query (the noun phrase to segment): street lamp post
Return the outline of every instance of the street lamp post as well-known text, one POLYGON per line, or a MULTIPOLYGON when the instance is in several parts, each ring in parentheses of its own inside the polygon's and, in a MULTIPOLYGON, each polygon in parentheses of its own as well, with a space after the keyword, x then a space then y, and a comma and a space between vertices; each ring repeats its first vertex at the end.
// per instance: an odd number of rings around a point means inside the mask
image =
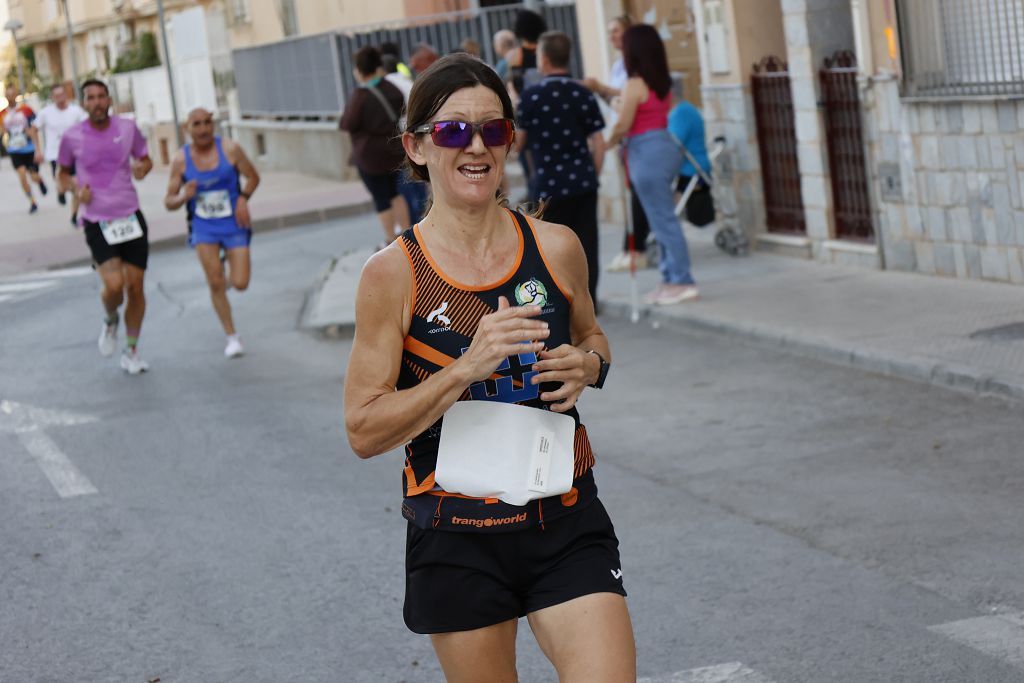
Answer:
POLYGON ((4 29, 10 31, 14 43, 15 51, 15 60, 16 62, 20 89, 23 94, 27 92, 27 85, 25 81, 17 35, 17 31, 23 27, 23 23, 20 20, 12 18, 6 22, 4 29))
POLYGON ((178 148, 182 147, 184 143, 181 128, 179 124, 178 111, 175 90, 175 86, 167 36, 164 15, 163 0, 157 0, 157 5, 158 17, 163 45, 164 59, 170 90, 173 124, 178 148))
POLYGON ((67 38, 70 61, 71 75, 70 79, 72 84, 73 89, 77 94, 77 76, 78 72, 76 55, 74 47, 72 22, 69 11, 67 0, 61 0, 63 7, 66 23, 67 38))

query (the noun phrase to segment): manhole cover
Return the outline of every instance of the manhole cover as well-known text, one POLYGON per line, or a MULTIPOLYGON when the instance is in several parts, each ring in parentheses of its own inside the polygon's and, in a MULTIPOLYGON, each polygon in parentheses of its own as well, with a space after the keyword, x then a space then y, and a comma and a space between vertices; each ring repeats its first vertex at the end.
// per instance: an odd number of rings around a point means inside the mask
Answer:
POLYGON ((983 329, 970 334, 970 338, 977 339, 995 341, 1011 341, 1024 340, 1024 322, 983 329))

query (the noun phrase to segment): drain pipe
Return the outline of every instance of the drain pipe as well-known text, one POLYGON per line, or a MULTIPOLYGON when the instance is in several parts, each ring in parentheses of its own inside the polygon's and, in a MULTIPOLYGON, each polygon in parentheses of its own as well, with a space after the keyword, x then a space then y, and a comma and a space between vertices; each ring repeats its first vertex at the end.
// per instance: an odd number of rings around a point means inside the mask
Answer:
POLYGON ((875 133, 876 121, 873 112, 878 105, 875 91, 873 87, 874 61, 871 39, 870 11, 868 5, 868 0, 851 0, 851 10, 855 52, 858 70, 857 78, 858 94, 861 105, 859 114, 862 118, 862 128, 866 133, 870 125, 873 135, 863 135, 863 152, 867 167, 869 199, 876 228, 875 232, 880 270, 886 270, 886 260, 885 237, 880 221, 881 209, 878 185, 879 179, 874 171, 877 166, 868 138, 877 141, 879 136, 875 133))

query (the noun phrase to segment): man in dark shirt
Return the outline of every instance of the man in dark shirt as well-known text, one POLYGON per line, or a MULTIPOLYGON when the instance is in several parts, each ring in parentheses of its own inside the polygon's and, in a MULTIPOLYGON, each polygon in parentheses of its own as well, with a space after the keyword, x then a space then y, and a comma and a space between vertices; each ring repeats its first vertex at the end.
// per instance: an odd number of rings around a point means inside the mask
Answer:
POLYGON ((544 77, 540 83, 524 90, 517 114, 517 148, 529 147, 535 167, 535 188, 538 199, 547 201, 543 216, 545 220, 566 225, 574 230, 582 243, 588 263, 590 294, 596 305, 596 291, 598 276, 598 180, 605 152, 605 143, 602 133, 605 123, 593 94, 583 85, 569 77, 568 69, 572 47, 571 39, 562 32, 548 32, 541 36, 538 45, 538 67, 544 77))
POLYGON ((400 167, 406 157, 398 135, 398 122, 403 110, 404 100, 402 92, 384 77, 381 55, 375 47, 366 46, 354 54, 354 74, 360 85, 350 94, 339 124, 340 128, 349 132, 352 139, 351 164, 357 167, 359 174, 371 196, 385 236, 385 246, 410 225, 409 211, 405 201, 399 192, 400 167))

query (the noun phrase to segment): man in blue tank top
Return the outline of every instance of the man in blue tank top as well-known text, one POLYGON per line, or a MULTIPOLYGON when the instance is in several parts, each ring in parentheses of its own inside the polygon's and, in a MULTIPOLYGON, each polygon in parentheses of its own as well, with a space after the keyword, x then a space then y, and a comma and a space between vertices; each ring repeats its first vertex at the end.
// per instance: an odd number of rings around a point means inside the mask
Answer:
POLYGON ((250 263, 251 220, 247 203, 260 181, 259 174, 240 146, 234 142, 214 135, 213 114, 206 109, 196 108, 190 112, 186 126, 192 142, 177 152, 172 162, 165 206, 170 212, 186 205, 189 228, 189 242, 195 249, 209 286, 212 304, 227 337, 225 356, 231 358, 242 356, 244 349, 235 329, 230 305, 226 292, 229 285, 239 292, 249 287, 250 263), (221 256, 222 248, 230 268, 227 278, 221 256), (245 187, 241 187, 240 176, 245 176, 245 187))

